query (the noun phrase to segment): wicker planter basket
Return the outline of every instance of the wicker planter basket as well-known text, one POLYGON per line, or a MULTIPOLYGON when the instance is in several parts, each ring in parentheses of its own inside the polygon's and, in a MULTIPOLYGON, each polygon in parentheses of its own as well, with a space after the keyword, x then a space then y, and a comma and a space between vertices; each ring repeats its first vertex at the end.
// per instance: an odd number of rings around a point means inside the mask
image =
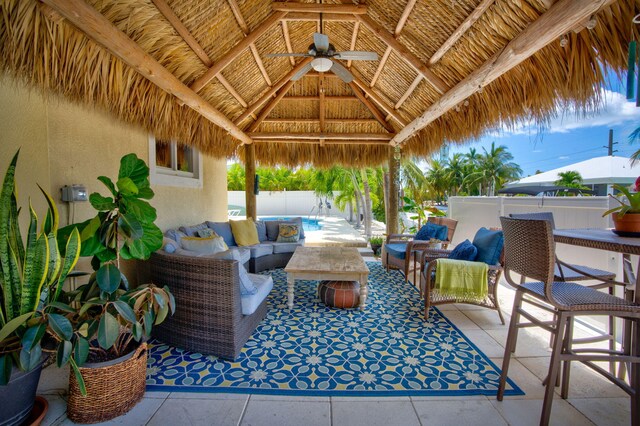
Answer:
POLYGON ((136 350, 131 357, 123 361, 107 366, 97 367, 81 367, 80 369, 86 385, 87 395, 82 396, 73 372, 70 373, 68 406, 67 413, 69 419, 77 423, 96 423, 109 420, 126 413, 138 403, 144 395, 146 382, 147 344, 143 343, 136 350))

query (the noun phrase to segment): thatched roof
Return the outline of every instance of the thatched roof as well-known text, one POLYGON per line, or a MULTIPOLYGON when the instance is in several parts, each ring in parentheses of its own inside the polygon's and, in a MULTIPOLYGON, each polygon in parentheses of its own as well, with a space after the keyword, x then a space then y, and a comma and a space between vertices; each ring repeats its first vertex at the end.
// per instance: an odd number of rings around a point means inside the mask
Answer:
POLYGON ((99 12, 98 19, 82 11, 86 5, 82 0, 6 0, 0 3, 0 67, 31 85, 85 104, 97 105, 164 138, 174 138, 214 156, 243 156, 242 143, 254 141, 256 157, 260 164, 373 165, 385 162, 396 144, 406 153, 425 157, 445 143, 459 143, 522 118, 546 121, 559 103, 572 103, 581 111, 591 111, 599 105, 597 85, 604 83, 603 68, 619 72, 626 66, 628 42, 640 35, 631 18, 640 12, 640 0, 481 0, 370 0, 359 4, 357 13, 334 14, 333 0, 288 3, 254 0, 88 0, 89 12, 99 12), (338 51, 361 50, 377 52, 378 61, 340 61, 357 79, 349 85, 330 73, 311 73, 290 85, 287 76, 305 58, 270 58, 267 54, 288 52, 306 52, 318 27, 318 13, 285 10, 301 3, 325 10, 323 30, 338 51), (220 63, 226 64, 212 78, 202 79, 220 63))

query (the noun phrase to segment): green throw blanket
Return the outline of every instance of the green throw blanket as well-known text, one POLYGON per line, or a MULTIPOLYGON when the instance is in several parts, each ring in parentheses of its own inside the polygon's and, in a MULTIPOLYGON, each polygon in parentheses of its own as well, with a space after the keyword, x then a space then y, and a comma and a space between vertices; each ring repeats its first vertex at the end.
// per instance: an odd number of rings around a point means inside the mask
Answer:
POLYGON ((455 298, 458 302, 473 301, 482 301, 488 296, 488 265, 483 262, 475 262, 460 260, 448 259, 437 259, 435 283, 433 291, 439 293, 440 295, 455 298))

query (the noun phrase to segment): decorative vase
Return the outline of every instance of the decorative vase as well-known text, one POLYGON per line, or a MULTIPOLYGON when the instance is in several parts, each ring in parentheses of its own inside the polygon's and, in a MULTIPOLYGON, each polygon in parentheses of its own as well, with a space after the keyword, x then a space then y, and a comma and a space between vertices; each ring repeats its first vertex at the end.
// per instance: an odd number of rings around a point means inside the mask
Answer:
POLYGON ((0 405, 0 426, 8 426, 21 425, 29 416, 33 408, 36 396, 36 392, 42 369, 42 361, 38 366, 32 370, 26 372, 21 371, 14 367, 10 381, 6 386, 0 386, 0 401, 3 401, 0 405))
POLYGON ((70 373, 69 390, 69 397, 67 411, 68 418, 76 423, 95 423, 107 421, 124 414, 133 408, 143 397, 146 384, 147 344, 143 342, 137 349, 119 358, 101 363, 85 364, 80 370, 86 385, 87 395, 82 395, 73 371, 70 373))
POLYGON ((614 229, 620 233, 629 234, 640 234, 640 213, 627 213, 621 216, 617 213, 612 213, 612 217, 614 224, 614 229))

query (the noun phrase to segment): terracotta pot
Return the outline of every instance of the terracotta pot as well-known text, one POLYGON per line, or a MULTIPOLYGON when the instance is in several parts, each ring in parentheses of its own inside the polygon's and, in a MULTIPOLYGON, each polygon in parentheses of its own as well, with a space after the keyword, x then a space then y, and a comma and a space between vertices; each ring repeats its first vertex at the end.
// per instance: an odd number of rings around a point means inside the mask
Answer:
POLYGON ((640 233, 640 213, 628 213, 622 216, 618 215, 618 213, 612 213, 612 217, 614 224, 615 229, 620 232, 631 233, 640 233))

